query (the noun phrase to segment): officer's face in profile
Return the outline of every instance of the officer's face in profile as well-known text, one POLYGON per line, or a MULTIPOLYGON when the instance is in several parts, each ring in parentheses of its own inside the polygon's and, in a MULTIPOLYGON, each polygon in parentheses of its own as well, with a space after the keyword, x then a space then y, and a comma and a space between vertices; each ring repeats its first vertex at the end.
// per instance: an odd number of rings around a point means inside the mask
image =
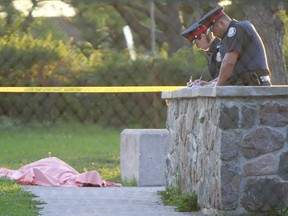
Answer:
POLYGON ((210 46, 205 34, 200 34, 202 35, 198 36, 195 42, 195 46, 196 45, 198 50, 207 50, 209 49, 209 45, 210 46))
POLYGON ((216 21, 210 26, 210 31, 213 32, 214 35, 221 38, 221 36, 224 34, 222 33, 221 20, 219 19, 216 21))

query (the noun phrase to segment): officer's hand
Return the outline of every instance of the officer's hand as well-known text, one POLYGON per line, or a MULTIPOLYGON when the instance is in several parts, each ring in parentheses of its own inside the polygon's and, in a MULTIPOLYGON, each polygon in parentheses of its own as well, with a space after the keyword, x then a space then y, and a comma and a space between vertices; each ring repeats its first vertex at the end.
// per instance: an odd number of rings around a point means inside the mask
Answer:
POLYGON ((187 82, 186 86, 187 84, 187 87, 192 87, 194 83, 195 82, 187 82))

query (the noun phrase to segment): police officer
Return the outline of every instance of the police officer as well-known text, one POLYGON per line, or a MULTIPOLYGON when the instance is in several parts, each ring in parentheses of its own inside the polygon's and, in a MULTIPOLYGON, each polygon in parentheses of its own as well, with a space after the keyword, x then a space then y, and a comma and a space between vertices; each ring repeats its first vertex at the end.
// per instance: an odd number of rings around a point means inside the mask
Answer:
POLYGON ((207 27, 198 23, 196 23, 191 26, 182 32, 181 35, 189 41, 190 41, 192 45, 196 45, 198 50, 203 50, 207 54, 208 60, 208 67, 211 78, 214 79, 218 77, 220 67, 221 63, 221 56, 219 50, 220 39, 214 36, 212 32, 207 33, 207 27))
POLYGON ((204 25, 218 37, 222 39, 220 47, 220 51, 222 58, 222 63, 220 68, 219 77, 216 85, 238 85, 261 86, 271 86, 270 75, 271 75, 267 61, 266 51, 262 41, 254 26, 249 21, 239 21, 232 19, 224 12, 223 7, 217 7, 206 14, 199 22, 200 24, 204 25))
POLYGON ((199 50, 204 50, 207 55, 208 59, 208 68, 210 75, 213 78, 211 79, 215 79, 218 77, 222 59, 221 56, 219 49, 221 40, 217 37, 214 37, 213 33, 211 32, 209 32, 204 35, 205 34, 201 34, 201 39, 197 40, 195 44, 199 50))

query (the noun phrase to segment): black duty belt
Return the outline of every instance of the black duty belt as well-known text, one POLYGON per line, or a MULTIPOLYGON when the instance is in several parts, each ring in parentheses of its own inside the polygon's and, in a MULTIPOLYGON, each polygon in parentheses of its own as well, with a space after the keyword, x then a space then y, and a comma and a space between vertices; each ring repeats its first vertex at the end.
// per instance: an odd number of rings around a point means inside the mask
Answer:
POLYGON ((257 86, 267 85, 267 84, 271 83, 270 78, 270 72, 267 70, 257 70, 253 71, 245 71, 238 74, 230 77, 226 82, 226 85, 232 85, 257 86))

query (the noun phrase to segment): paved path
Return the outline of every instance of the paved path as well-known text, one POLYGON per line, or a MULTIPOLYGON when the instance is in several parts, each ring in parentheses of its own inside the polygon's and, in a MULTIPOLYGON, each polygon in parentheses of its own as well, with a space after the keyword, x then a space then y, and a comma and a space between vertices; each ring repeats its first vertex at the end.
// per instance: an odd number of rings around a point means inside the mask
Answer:
POLYGON ((188 213, 176 212, 172 206, 164 206, 159 195, 157 195, 157 191, 165 189, 162 187, 108 187, 104 188, 88 187, 52 187, 30 186, 25 186, 26 189, 38 196, 40 201, 46 202, 42 211, 42 216, 189 216, 195 216, 201 214, 193 213, 188 213))

